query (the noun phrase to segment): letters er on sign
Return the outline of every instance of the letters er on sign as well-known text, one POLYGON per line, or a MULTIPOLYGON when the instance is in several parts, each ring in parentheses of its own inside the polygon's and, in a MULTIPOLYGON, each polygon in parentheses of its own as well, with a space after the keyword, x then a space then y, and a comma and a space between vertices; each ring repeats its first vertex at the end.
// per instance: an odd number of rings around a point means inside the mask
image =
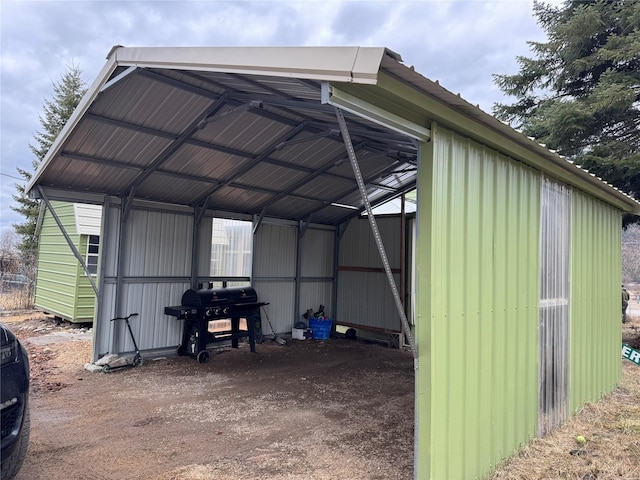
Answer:
POLYGON ((627 359, 638 365, 640 365, 640 351, 638 351, 632 348, 627 345, 623 344, 622 347, 622 357, 627 359))

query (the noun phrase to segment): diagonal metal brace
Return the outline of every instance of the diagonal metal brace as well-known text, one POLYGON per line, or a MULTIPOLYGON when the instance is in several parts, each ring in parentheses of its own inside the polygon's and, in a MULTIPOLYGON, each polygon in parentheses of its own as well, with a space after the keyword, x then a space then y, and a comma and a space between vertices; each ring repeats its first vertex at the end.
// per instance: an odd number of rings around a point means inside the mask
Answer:
POLYGON ((402 304, 381 237, 367 194, 365 185, 351 140, 347 125, 341 110, 335 106, 335 111, 338 121, 343 139, 360 192, 363 202, 365 206, 372 231, 388 280, 396 305, 398 312, 414 358, 414 369, 417 370, 418 355, 413 335, 402 304))
POLYGON ((49 200, 42 187, 38 186, 38 190, 42 200, 46 205, 64 237, 70 248, 82 267, 90 282, 96 296, 97 298, 99 295, 99 291, 97 286, 92 277, 82 256, 71 239, 66 230, 59 217, 53 208, 49 200))

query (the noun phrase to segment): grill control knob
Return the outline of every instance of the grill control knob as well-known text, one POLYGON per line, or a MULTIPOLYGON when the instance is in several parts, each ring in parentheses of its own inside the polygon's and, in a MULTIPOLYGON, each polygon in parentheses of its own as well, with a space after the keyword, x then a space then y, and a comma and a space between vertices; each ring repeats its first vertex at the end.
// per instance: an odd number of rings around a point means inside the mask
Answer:
POLYGON ((225 314, 226 315, 230 313, 230 308, 231 307, 227 306, 223 308, 223 314, 225 314))

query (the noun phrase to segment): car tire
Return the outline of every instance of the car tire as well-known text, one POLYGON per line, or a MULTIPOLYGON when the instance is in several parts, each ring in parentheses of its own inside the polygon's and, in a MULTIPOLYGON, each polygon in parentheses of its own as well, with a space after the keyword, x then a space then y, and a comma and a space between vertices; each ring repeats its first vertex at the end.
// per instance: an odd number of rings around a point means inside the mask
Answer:
POLYGON ((29 442, 30 430, 30 414, 28 404, 25 410, 22 428, 18 439, 16 440, 18 444, 9 457, 2 459, 1 473, 0 477, 4 480, 9 480, 13 479, 20 469, 24 461, 27 451, 29 442))

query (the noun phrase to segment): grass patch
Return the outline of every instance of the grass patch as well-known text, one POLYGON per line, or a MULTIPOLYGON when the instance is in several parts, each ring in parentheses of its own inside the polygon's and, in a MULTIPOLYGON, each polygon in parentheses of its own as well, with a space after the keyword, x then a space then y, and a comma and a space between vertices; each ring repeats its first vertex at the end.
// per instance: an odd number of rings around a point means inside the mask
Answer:
POLYGON ((28 285, 20 288, 5 289, 0 286, 0 311, 13 311, 33 308, 33 294, 32 290, 28 285))
MULTIPOLYGON (((640 366, 623 359, 621 381, 616 389, 596 403, 588 403, 574 416, 543 439, 534 439, 517 454, 500 465, 496 471, 488 478, 493 480, 502 479, 565 479, 588 480, 621 479, 640 479, 640 366), (580 435, 584 436, 587 443, 579 444, 575 438, 580 435)), ((623 340, 628 344, 637 343, 640 338, 640 323, 637 318, 631 318, 629 323, 623 326, 623 340)))

